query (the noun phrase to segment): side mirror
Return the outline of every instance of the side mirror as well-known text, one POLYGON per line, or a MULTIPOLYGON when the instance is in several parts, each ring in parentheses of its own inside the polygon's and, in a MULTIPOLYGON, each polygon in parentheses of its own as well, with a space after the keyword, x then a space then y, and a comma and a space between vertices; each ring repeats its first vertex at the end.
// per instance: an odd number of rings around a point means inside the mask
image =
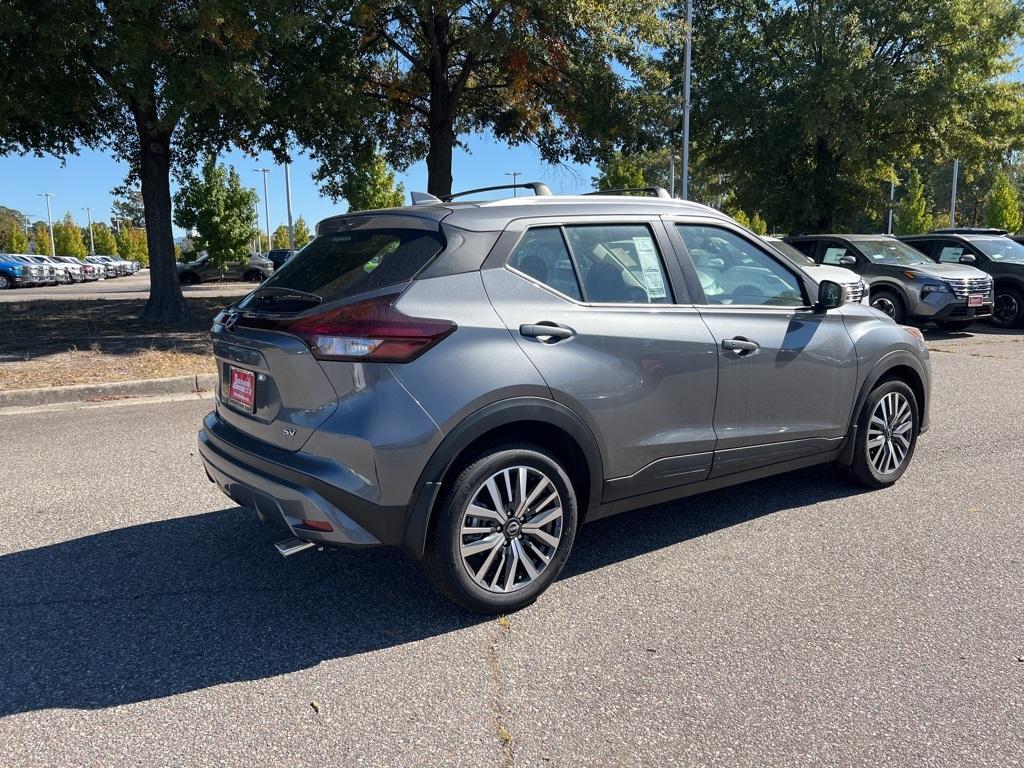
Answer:
POLYGON ((847 302, 848 296, 848 290, 846 286, 829 280, 822 280, 818 287, 818 297, 816 306, 816 310, 820 312, 828 311, 840 307, 847 302))
POLYGON ((977 261, 974 255, 968 254, 962 254, 959 258, 959 263, 968 265, 973 264, 977 261))
POLYGON ((857 263, 856 257, 849 254, 845 254, 838 259, 838 264, 844 266, 851 266, 857 263))

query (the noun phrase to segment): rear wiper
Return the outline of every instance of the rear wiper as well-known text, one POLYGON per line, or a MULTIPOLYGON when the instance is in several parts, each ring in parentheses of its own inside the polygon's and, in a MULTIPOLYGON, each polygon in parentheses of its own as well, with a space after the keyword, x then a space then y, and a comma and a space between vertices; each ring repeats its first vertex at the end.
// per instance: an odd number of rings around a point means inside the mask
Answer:
POLYGON ((323 302, 323 298, 314 294, 295 289, 285 287, 269 286, 265 286, 257 289, 253 294, 258 297, 292 298, 314 302, 318 304, 323 302))

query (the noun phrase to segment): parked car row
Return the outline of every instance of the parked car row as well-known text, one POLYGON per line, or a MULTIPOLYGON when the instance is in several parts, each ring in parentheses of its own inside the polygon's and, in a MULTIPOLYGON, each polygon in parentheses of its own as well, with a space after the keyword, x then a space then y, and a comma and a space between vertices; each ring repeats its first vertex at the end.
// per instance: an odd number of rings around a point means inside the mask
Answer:
POLYGON ((48 286, 85 282, 117 277, 136 273, 140 267, 139 262, 126 260, 111 256, 89 256, 82 260, 74 257, 19 254, 0 254, 0 289, 19 287, 48 286))
POLYGON ((279 264, 270 257, 252 253, 247 260, 240 260, 221 264, 217 263, 206 253, 191 261, 177 264, 179 281, 185 285, 190 285, 219 280, 237 280, 258 283, 268 278, 279 264))

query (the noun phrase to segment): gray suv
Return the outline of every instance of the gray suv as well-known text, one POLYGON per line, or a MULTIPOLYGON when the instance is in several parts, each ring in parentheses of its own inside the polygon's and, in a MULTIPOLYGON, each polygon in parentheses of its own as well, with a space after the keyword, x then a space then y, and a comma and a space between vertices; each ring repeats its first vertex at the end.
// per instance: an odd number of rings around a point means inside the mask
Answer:
POLYGON ((788 237, 786 241, 820 264, 843 266, 861 275, 869 286, 871 306, 886 313, 897 322, 934 323, 946 331, 960 331, 971 325, 975 320, 989 317, 993 310, 992 278, 970 265, 973 259, 958 263, 937 264, 916 249, 889 235, 821 235, 788 237))
POLYGON ((315 546, 393 545, 421 562, 438 591, 465 608, 494 614, 530 603, 559 575, 583 522, 808 466, 834 461, 867 487, 886 487, 901 478, 928 423, 930 364, 920 333, 848 298, 846 286, 810 275, 715 209, 676 200, 606 196, 552 196, 538 183, 535 197, 464 203, 417 194, 413 206, 338 216, 319 222, 316 239, 257 289, 215 317, 211 336, 220 376, 215 405, 199 432, 199 450, 209 476, 230 498, 291 534, 276 546, 284 556, 315 546))

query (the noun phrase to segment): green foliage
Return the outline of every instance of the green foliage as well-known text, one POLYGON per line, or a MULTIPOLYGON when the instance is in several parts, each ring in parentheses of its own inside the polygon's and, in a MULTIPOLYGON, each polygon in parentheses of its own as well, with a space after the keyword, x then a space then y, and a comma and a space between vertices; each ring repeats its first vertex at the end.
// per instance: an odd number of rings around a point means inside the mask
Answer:
POLYGON ((1018 192, 1006 173, 999 173, 996 178, 988 194, 984 209, 984 222, 987 227, 1004 229, 1010 232, 1016 232, 1020 227, 1022 219, 1021 212, 1021 203, 1018 192))
POLYGON ((731 215, 733 219, 744 227, 750 229, 751 227, 751 219, 741 210, 736 209, 731 215))
MULTIPOLYGON (((116 187, 111 191, 115 196, 112 205, 111 225, 116 227, 118 222, 135 227, 145 227, 145 210, 141 190, 126 180, 125 184, 116 187)), ((101 253, 98 249, 96 253, 101 253)))
POLYGON ((93 224, 93 234, 95 249, 95 253, 102 255, 119 255, 116 239, 112 230, 106 225, 102 223, 93 224))
POLYGON ((277 248, 286 249, 290 246, 288 227, 284 224, 280 224, 273 232, 271 243, 271 248, 277 248))
POLYGON ((350 211, 369 210, 402 206, 405 200, 404 184, 395 184, 395 173, 390 169, 382 156, 374 155, 367 163, 358 165, 349 173, 341 184, 341 189, 344 197, 348 202, 350 211))
POLYGON ((71 256, 79 258, 83 258, 88 255, 88 249, 83 238, 81 230, 76 223, 71 213, 67 212, 62 220, 53 225, 54 250, 57 256, 71 256))
POLYGON ((920 174, 916 169, 912 169, 910 173, 902 196, 895 207, 894 216, 894 229, 896 234, 915 234, 927 232, 931 229, 934 222, 934 216, 930 211, 931 207, 930 202, 927 198, 920 174))
POLYGON ((749 228, 755 233, 759 235, 766 235, 768 232, 767 224, 759 214, 755 212, 752 218, 751 217, 749 228))
POLYGON ((217 164, 215 156, 211 155, 204 160, 200 176, 188 175, 175 196, 175 223, 184 228, 195 232, 194 245, 198 251, 206 250, 213 263, 221 265, 247 258, 257 231, 257 217, 255 211, 257 197, 254 191, 244 186, 234 168, 217 164))
POLYGON ((425 157, 428 171, 427 190, 437 196, 451 192, 452 154, 462 135, 486 131, 511 145, 533 144, 548 163, 568 159, 586 163, 633 138, 656 102, 664 80, 648 58, 651 47, 664 44, 663 0, 567 0, 555 3, 506 2, 502 0, 438 3, 427 0, 368 0, 359 4, 348 18, 351 23, 330 26, 307 57, 304 68, 316 71, 317 106, 310 119, 300 117, 291 124, 296 135, 323 162, 317 177, 331 197, 346 197, 343 187, 353 167, 366 164, 379 145, 391 166, 401 169, 425 157), (356 43, 356 61, 330 54, 331 45, 345 52, 356 43), (353 105, 352 92, 366 96, 353 105))
MULTIPOLYGON (((1003 153, 1020 142, 1024 100, 1023 86, 1004 77, 1014 70, 1013 48, 1022 30, 1022 6, 1010 0, 828 0, 821 2, 770 3, 765 0, 707 0, 694 13, 693 147, 710 175, 718 172, 727 178, 740 208, 760 210, 782 229, 808 232, 879 224, 886 206, 887 178, 917 156, 945 163, 959 156, 965 165, 977 166, 982 158, 1003 153)), ((665 57, 665 67, 673 76, 672 102, 678 105, 682 67, 679 40, 672 40, 665 57)), ((669 21, 678 22, 683 4, 679 2, 669 21)))
POLYGON ((304 247, 312 238, 308 224, 301 215, 294 221, 293 228, 293 233, 296 249, 304 247))
POLYGON ((32 229, 32 233, 33 253, 43 255, 51 255, 51 242, 47 225, 41 222, 37 222, 32 229))
POLYGON ((126 260, 140 261, 141 266, 146 267, 150 265, 147 237, 147 231, 142 228, 122 225, 120 231, 115 235, 117 254, 126 260))
POLYGON ((12 217, 4 217, 0 219, 0 253, 10 253, 23 254, 28 252, 28 238, 22 225, 17 220, 12 217))
POLYGON ((626 155, 617 151, 611 158, 606 161, 598 163, 599 175, 592 178, 593 183, 598 190, 603 190, 642 187, 649 185, 646 179, 645 169, 641 158, 626 155))

